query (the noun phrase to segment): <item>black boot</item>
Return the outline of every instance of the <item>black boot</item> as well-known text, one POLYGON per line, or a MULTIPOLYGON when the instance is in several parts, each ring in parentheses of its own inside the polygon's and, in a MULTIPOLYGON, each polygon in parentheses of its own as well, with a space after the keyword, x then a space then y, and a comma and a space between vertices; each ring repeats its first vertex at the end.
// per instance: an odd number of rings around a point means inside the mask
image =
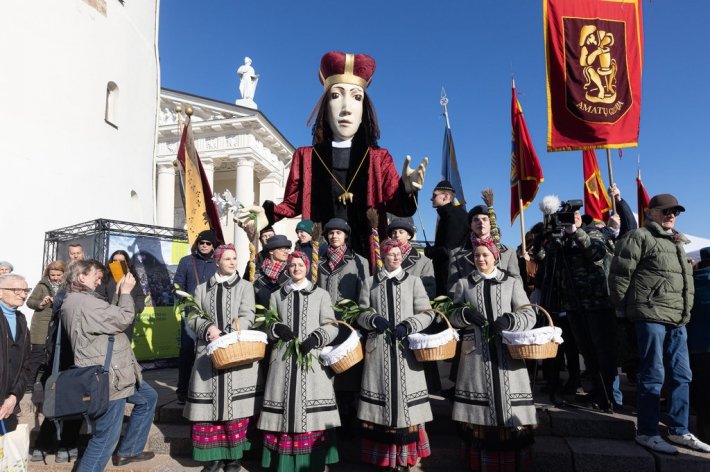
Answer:
POLYGON ((234 460, 230 461, 226 461, 223 468, 224 472, 238 472, 242 468, 241 464, 239 460, 234 460))
POLYGON ((221 461, 213 461, 203 467, 201 471, 202 472, 218 472, 223 466, 223 462, 221 461))

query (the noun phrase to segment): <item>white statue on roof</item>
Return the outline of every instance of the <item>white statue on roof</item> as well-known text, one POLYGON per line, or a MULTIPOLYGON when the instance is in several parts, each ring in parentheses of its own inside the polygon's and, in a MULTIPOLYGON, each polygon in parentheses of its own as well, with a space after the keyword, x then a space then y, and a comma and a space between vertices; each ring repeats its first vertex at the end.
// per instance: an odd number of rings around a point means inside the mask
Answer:
POLYGON ((244 64, 237 69, 237 74, 240 78, 239 89, 241 99, 236 100, 236 104, 257 109, 254 99, 255 91, 258 83, 259 77, 252 66, 252 61, 250 57, 244 57, 244 64))

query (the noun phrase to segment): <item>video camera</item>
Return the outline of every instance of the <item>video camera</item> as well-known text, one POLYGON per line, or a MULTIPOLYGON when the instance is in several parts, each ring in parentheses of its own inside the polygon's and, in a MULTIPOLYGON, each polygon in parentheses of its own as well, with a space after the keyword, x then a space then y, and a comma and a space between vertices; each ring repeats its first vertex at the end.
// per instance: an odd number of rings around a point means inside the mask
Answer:
POLYGON ((575 212, 579 210, 583 205, 583 200, 569 200, 560 202, 560 207, 556 212, 546 215, 545 216, 545 228, 544 233, 550 235, 554 238, 558 239, 562 237, 564 227, 575 224, 575 212))

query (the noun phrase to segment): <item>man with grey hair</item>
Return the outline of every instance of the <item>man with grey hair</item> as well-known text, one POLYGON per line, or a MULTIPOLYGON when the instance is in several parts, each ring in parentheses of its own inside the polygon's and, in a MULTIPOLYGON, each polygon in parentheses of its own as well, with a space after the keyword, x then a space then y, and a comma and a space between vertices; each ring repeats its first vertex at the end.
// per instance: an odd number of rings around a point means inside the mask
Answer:
POLYGON ((11 273, 13 272, 14 268, 14 267, 10 262, 6 261, 0 261, 0 275, 11 273))
POLYGON ((676 455, 679 450, 660 436, 658 425, 660 418, 660 392, 665 380, 668 385, 668 441, 700 452, 710 452, 710 447, 688 431, 689 407, 689 386, 692 377, 689 362, 686 328, 694 298, 694 285, 692 270, 683 247, 689 240, 675 229, 676 219, 685 209, 672 194, 659 194, 650 199, 645 226, 630 232, 617 243, 610 271, 609 286, 612 303, 625 311, 626 316, 634 323, 640 359, 637 387, 638 399, 637 403, 638 415, 636 442, 652 451, 676 455))
POLYGON ((23 313, 19 311, 19 307, 23 305, 30 291, 24 276, 6 273, 0 276, 0 354, 2 361, 0 365, 0 419, 4 420, 7 431, 13 431, 17 425, 16 408, 23 396, 30 377, 30 338, 25 317, 23 313))

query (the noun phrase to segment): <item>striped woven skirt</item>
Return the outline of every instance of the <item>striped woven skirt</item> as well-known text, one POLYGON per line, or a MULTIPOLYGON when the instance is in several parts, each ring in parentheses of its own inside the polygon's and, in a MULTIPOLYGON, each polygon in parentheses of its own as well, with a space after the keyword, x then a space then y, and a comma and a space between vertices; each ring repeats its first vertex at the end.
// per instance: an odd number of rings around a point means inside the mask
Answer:
POLYGON ((416 465, 419 459, 429 457, 431 453, 428 437, 424 425, 414 425, 408 428, 395 429, 367 422, 363 422, 362 458, 363 462, 376 465, 380 467, 389 467, 394 468, 398 466, 408 467, 416 465))
POLYGON ((243 452, 250 449, 251 445, 247 438, 247 432, 250 418, 239 419, 217 422, 197 422, 192 424, 193 459, 199 461, 236 460, 243 458, 243 452))
POLYGON ((339 461, 335 437, 333 430, 318 431, 299 433, 263 432, 262 467, 267 469, 275 467, 278 472, 293 472, 309 470, 318 471, 324 470, 326 464, 333 464, 339 461))
POLYGON ((467 424, 462 424, 458 432, 463 439, 465 459, 471 471, 478 472, 532 472, 532 445, 534 441, 534 431, 532 426, 525 426, 514 428, 505 428, 491 427, 467 424))

